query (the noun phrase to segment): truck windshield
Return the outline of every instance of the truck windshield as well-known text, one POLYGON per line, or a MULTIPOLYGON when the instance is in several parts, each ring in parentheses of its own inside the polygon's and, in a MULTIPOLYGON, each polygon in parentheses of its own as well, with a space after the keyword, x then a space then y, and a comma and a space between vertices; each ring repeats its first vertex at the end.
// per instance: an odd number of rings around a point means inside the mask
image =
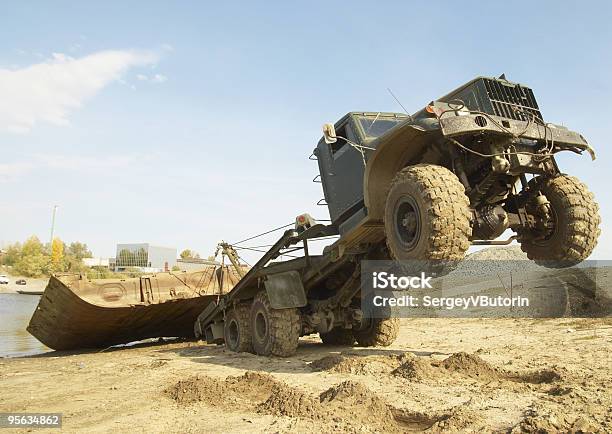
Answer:
POLYGON ((364 132, 367 138, 375 138, 381 136, 389 130, 405 120, 405 118, 395 118, 383 117, 370 116, 366 117, 360 117, 359 121, 364 132))

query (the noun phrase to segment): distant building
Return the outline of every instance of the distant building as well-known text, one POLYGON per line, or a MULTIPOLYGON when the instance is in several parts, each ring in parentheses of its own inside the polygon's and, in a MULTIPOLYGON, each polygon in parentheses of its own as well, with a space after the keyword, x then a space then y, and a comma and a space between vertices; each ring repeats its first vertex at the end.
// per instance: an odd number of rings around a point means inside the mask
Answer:
POLYGON ((115 271, 123 271, 128 268, 137 268, 145 272, 165 271, 170 270, 176 264, 177 252, 176 248, 154 246, 147 243, 137 243, 133 244, 117 244, 115 263, 115 271))

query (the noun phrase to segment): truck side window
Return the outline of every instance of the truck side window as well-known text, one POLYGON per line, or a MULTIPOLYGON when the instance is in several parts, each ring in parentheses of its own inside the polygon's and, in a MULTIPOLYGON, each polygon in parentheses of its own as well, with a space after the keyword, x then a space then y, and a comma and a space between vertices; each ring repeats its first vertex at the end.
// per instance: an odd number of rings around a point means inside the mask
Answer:
MULTIPOLYGON (((331 149, 331 153, 334 154, 340 150, 343 146, 347 145, 346 141, 344 139, 338 138, 338 140, 334 143, 330 145, 331 149)), ((347 138, 347 123, 336 129, 336 135, 339 136, 347 138)))

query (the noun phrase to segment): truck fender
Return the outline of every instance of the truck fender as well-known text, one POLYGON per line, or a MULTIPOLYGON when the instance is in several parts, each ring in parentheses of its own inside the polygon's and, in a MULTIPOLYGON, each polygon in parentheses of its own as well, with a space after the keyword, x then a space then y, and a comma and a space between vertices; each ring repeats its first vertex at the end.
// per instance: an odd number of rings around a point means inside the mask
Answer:
POLYGON ((425 146, 441 137, 440 128, 427 129, 407 122, 394 128, 373 143, 376 149, 370 156, 367 163, 364 176, 364 203, 370 220, 383 220, 386 197, 392 180, 396 173, 412 162, 422 151, 425 146))
POLYGON ((300 275, 297 271, 288 271, 267 275, 264 283, 271 307, 275 309, 280 309, 304 307, 307 303, 306 293, 300 275))

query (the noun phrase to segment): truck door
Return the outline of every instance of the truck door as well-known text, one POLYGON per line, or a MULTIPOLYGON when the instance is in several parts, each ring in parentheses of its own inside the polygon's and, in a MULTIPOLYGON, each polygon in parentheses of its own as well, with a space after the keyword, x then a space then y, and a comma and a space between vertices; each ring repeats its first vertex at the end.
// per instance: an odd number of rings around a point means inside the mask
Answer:
MULTIPOLYGON (((328 144, 323 141, 318 144, 317 155, 326 201, 328 205, 332 222, 337 225, 363 206, 363 187, 364 165, 361 152, 342 139, 338 139, 336 143, 328 144)), ((337 136, 345 137, 351 141, 359 143, 359 138, 354 131, 354 119, 350 115, 335 126, 337 136)))

